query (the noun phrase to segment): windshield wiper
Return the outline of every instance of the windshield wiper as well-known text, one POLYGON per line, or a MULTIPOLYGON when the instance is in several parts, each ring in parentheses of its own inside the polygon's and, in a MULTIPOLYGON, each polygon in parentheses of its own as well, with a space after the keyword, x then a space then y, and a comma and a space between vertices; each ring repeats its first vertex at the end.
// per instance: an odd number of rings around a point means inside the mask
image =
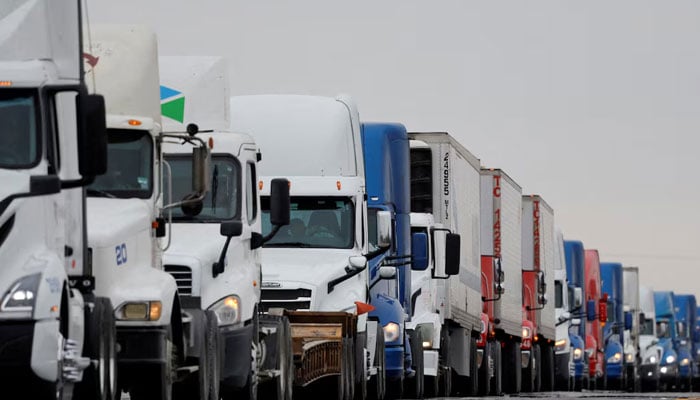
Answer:
POLYGON ((293 247, 308 248, 315 247, 310 244, 303 242, 275 242, 273 243, 267 243, 263 246, 266 247, 293 247))
POLYGON ((91 188, 87 188, 86 191, 88 196, 102 197, 111 198, 116 198, 118 197, 108 192, 102 190, 91 188))

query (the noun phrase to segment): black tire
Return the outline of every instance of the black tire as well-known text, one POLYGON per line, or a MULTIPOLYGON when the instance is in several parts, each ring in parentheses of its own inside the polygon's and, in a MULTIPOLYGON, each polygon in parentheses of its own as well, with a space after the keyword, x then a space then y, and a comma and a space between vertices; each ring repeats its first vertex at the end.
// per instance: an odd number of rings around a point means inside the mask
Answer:
POLYGON ((439 381, 438 376, 429 376, 425 375, 424 378, 424 398, 430 398, 437 397, 438 393, 439 381))
POLYGON ((535 368, 536 358, 536 347, 537 346, 533 345, 530 350, 530 354, 529 361, 527 367, 522 368, 522 384, 521 391, 524 393, 530 393, 535 391, 536 379, 536 372, 535 368))
POLYGON ((501 343, 498 341, 492 342, 492 347, 491 351, 494 365, 494 374, 492 378, 490 384, 490 394, 494 396, 501 396, 503 389, 503 383, 502 381, 503 375, 502 352, 501 343))
POLYGON ((483 396, 490 394, 490 385, 492 378, 489 373, 489 360, 492 356, 491 349, 494 344, 487 341, 483 349, 482 359, 478 374, 479 378, 478 389, 478 395, 483 396))
POLYGON ((540 371, 541 375, 541 391, 550 392, 555 390, 556 377, 555 376, 555 358, 553 346, 547 345, 541 348, 542 351, 541 356, 541 367, 540 371))
POLYGON ((354 372, 355 377, 354 386, 354 400, 367 400, 368 393, 366 363, 365 354, 365 350, 367 347, 367 331, 363 334, 359 334, 355 342, 354 357, 354 363, 355 367, 354 372))
MULTIPOLYGON (((199 340, 195 343, 197 357, 188 358, 187 365, 196 365, 199 369, 185 377, 185 379, 174 384, 173 398, 176 400, 201 399, 211 400, 218 398, 210 394, 211 388, 210 380, 213 374, 217 374, 217 371, 212 370, 212 366, 210 356, 216 357, 211 352, 208 341, 208 333, 209 323, 208 318, 204 311, 198 310, 190 310, 193 321, 193 326, 205 330, 199 335, 199 340)), ((218 396, 218 385, 216 394, 218 396)), ((215 329, 218 329, 215 324, 215 329)))
POLYGON ((535 345, 534 349, 535 353, 534 362, 534 371, 535 375, 534 384, 534 392, 541 392, 542 376, 542 350, 539 345, 535 345))
MULTIPOLYGON (((258 382, 255 376, 255 371, 257 368, 257 359, 253 359, 251 354, 251 368, 250 370, 244 386, 240 388, 231 387, 222 383, 220 386, 220 394, 222 399, 227 400, 257 400, 258 390, 258 382)), ((260 324, 257 309, 256 309, 253 314, 254 333, 260 332, 260 324)), ((251 344, 251 350, 259 346, 259 338, 257 334, 253 334, 253 341, 251 344)))
POLYGON ((85 317, 86 332, 83 355, 98 363, 91 363, 83 373, 83 379, 75 388, 74 398, 80 400, 91 400, 95 399, 104 400, 110 400, 118 397, 116 381, 117 370, 116 365, 116 330, 111 302, 108 298, 96 297, 92 309, 86 304, 84 313, 85 317))
POLYGON ((414 376, 404 380, 404 396, 413 399, 422 399, 424 396, 424 376, 423 353, 423 347, 422 345, 423 339, 421 331, 408 330, 409 342, 412 355, 412 368, 415 372, 414 376))
POLYGON ((452 391, 452 373, 450 353, 451 344, 448 327, 443 325, 441 331, 441 337, 440 358, 438 376, 438 384, 439 396, 444 397, 449 397, 452 391))
POLYGON ((344 360, 344 370, 342 374, 344 381, 344 399, 349 400, 354 400, 355 378, 355 352, 354 347, 355 343, 353 338, 347 338, 343 340, 344 360))
POLYGON ((386 390, 385 399, 390 400, 403 398, 403 381, 404 381, 403 377, 399 377, 401 378, 387 379, 386 384, 386 390))
POLYGON ((512 394, 516 394, 520 392, 521 388, 522 371, 521 364, 520 343, 515 341, 508 341, 505 345, 504 352, 502 353, 503 377, 503 389, 505 393, 512 394), (515 366, 515 368, 509 368, 504 366, 515 366))
POLYGON ((171 349, 168 359, 164 365, 153 365, 140 367, 133 376, 138 378, 133 380, 129 392, 131 400, 172 400, 173 396, 174 369, 176 354, 172 331, 169 327, 166 339, 166 348, 171 349))
POLYGON ((212 311, 206 311, 207 324, 206 329, 207 365, 209 373, 208 379, 209 393, 208 400, 220 400, 220 379, 222 367, 222 361, 219 357, 222 346, 222 341, 219 329, 217 315, 212 311))
POLYGON ((374 366, 377 370, 377 373, 370 378, 368 386, 368 398, 372 400, 383 400, 386 393, 386 381, 385 358, 385 348, 383 332, 382 328, 377 323, 376 344, 374 366))
POLYGON ((264 317, 277 326, 278 331, 275 336, 276 342, 276 364, 274 368, 280 371, 280 375, 266 382, 260 384, 258 388, 258 397, 262 399, 279 400, 291 400, 293 397, 293 389, 294 367, 293 360, 291 330, 288 318, 285 316, 272 316, 268 315, 264 317))

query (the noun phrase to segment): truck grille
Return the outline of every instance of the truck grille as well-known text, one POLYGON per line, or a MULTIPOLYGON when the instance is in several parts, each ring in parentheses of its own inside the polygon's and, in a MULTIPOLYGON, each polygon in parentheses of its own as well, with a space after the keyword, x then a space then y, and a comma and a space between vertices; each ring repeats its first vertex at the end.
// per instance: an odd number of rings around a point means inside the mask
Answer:
POLYGON ((170 274, 175 278, 177 285, 179 294, 181 295, 192 296, 192 273, 191 269, 187 266, 179 265, 164 265, 164 270, 170 274))
POLYGON ((311 305, 311 297, 312 291, 308 289, 263 289, 261 295, 262 311, 266 312, 271 308, 282 308, 288 310, 309 310, 311 305))

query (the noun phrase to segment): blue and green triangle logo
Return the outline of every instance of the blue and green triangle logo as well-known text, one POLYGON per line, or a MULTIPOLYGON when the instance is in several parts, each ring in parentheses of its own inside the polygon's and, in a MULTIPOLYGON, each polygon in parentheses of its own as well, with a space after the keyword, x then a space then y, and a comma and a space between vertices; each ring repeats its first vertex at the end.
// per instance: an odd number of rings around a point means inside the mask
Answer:
POLYGON ((185 98, 183 93, 174 89, 161 85, 160 88, 161 110, 162 115, 182 123, 184 122, 185 98))

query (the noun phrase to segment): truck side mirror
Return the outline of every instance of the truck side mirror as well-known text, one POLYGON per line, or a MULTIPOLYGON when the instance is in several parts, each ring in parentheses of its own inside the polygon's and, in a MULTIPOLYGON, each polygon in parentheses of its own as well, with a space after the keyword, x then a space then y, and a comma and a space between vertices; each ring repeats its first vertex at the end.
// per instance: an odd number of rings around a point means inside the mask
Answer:
POLYGON ((633 326, 633 316, 631 312, 629 311, 628 311, 624 313, 624 329, 627 330, 631 330, 633 326))
POLYGON ((396 267, 390 266, 383 266, 379 268, 379 275, 381 279, 394 279, 396 276, 396 267))
POLYGON ((447 233, 446 238, 445 267, 445 273, 450 276, 459 274, 460 264, 460 252, 461 242, 460 235, 451 233, 447 233))
POLYGON ((377 243, 379 248, 389 248, 392 243, 392 217, 390 211, 377 211, 377 243))
POLYGON ((289 180, 281 178, 277 178, 271 180, 270 195, 270 221, 272 225, 283 226, 290 224, 290 201, 289 180))
POLYGON ((413 232, 412 235, 412 250, 411 269, 418 271, 423 271, 427 269, 429 263, 428 260, 428 240, 426 232, 413 232))
POLYGON ((596 314, 597 308, 595 300, 588 300, 586 304, 586 315, 587 321, 591 322, 596 320, 596 314))
POLYGON ((192 190, 197 194, 201 195, 209 191, 210 187, 209 170, 210 172, 210 155, 208 147, 204 146, 193 147, 192 162, 192 190))
POLYGON ((547 304, 547 299, 546 294, 539 294, 538 297, 538 303, 543 306, 547 304))
POLYGON ((574 287, 574 293, 573 308, 580 308, 583 304, 582 288, 578 287, 574 287))
POLYGON ((242 229, 243 223, 239 220, 235 220, 231 221, 225 221, 220 224, 220 234, 225 237, 229 238, 230 237, 236 237, 242 235, 242 229))
POLYGON ((546 293, 546 288, 545 275, 543 271, 539 271, 537 274, 537 282, 538 284, 537 289, 539 294, 543 294, 546 293))
POLYGON ((240 236, 242 233, 243 223, 239 220, 234 220, 230 221, 221 222, 220 229, 220 234, 226 237, 226 241, 219 257, 218 261, 213 263, 212 268, 212 274, 214 278, 225 271, 225 257, 232 237, 240 236))
POLYGON ((571 319, 571 325, 574 326, 580 326, 581 324, 581 319, 579 318, 575 318, 571 319))
POLYGON ((104 174, 107 170, 107 136, 105 102, 103 96, 92 94, 79 94, 76 98, 76 104, 78 119, 77 139, 79 152, 78 156, 79 164, 79 172, 83 177, 90 178, 104 174))

